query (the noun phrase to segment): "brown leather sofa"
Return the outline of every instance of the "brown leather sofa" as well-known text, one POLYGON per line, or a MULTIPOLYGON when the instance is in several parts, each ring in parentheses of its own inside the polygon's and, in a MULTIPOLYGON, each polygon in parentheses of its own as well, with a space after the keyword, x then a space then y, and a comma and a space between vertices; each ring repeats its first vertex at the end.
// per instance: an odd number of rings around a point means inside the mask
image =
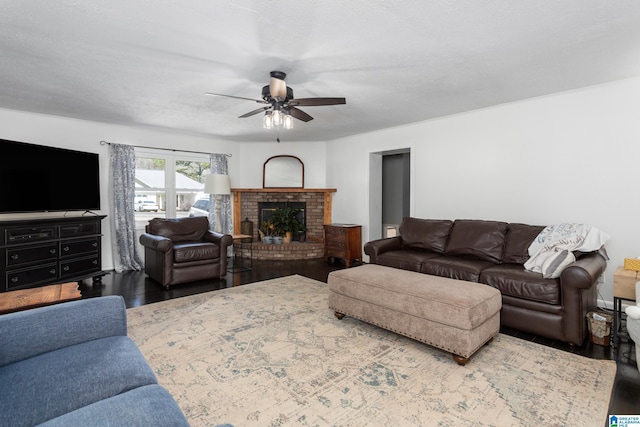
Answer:
POLYGON ((606 269, 606 260, 599 252, 575 253, 576 261, 565 268, 558 279, 545 279, 542 274, 526 270, 523 265, 529 258, 528 247, 544 227, 524 224, 474 220, 439 220, 404 218, 399 230, 400 236, 372 241, 365 244, 364 249, 371 263, 461 280, 486 284, 499 289, 502 295, 501 325, 545 337, 566 342, 572 345, 582 345, 587 335, 587 313, 596 309, 597 299, 597 279, 606 269))
POLYGON ((227 274, 227 247, 231 245, 233 240, 231 235, 217 233, 209 230, 209 223, 207 217, 189 217, 174 219, 155 218, 149 221, 144 233, 140 236, 140 242, 145 248, 145 272, 148 276, 168 289, 173 285, 213 278, 221 278, 227 274))

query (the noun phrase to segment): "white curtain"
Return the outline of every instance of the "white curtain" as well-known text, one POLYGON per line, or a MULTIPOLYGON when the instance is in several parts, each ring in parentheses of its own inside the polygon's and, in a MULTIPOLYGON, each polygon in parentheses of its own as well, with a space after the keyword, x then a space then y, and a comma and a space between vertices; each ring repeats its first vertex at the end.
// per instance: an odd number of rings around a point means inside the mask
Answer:
POLYGON ((109 187, 111 235, 114 266, 116 273, 128 270, 142 270, 144 264, 137 251, 134 205, 135 195, 135 152, 133 146, 109 143, 110 161, 110 183, 109 187))
MULTIPOLYGON (((223 233, 229 234, 233 234, 233 225, 231 209, 231 195, 223 195, 221 198, 221 229, 223 233)), ((212 154, 210 156, 210 170, 212 174, 228 174, 227 155, 225 154, 212 154)), ((210 207, 209 217, 210 227, 213 231, 216 227, 216 220, 215 216, 216 208, 216 195, 210 195, 210 207)))

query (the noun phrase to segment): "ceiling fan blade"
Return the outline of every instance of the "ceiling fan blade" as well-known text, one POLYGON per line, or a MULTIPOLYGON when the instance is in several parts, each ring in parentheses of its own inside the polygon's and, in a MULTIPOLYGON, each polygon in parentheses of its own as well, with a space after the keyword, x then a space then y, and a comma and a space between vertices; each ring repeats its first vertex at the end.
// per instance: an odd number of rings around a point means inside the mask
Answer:
POLYGON ((295 118, 305 122, 307 122, 314 119, 314 118, 305 112, 295 107, 290 107, 289 110, 290 114, 295 118))
POLYGON ((294 99, 289 101, 289 105, 298 106, 296 105, 303 106, 318 106, 333 105, 346 104, 346 98, 300 98, 298 99, 294 99))
POLYGON ((261 100, 250 98, 236 96, 223 94, 207 92, 205 92, 206 95, 217 96, 227 97, 237 99, 253 101, 259 103, 267 104, 268 102, 261 100))
POLYGON ((271 106, 265 106, 267 107, 262 107, 239 116, 239 118, 244 118, 252 116, 264 111, 265 111, 271 108, 271 106))
POLYGON ((287 87, 285 81, 277 78, 271 77, 270 84, 269 88, 271 97, 278 100, 283 101, 287 96, 287 87))

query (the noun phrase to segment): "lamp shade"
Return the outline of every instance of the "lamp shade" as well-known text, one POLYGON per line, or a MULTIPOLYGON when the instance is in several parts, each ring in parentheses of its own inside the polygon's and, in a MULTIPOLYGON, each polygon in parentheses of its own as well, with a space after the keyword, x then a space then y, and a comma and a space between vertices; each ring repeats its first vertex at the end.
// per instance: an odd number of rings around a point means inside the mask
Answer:
POLYGON ((206 178, 204 192, 208 194, 221 195, 230 195, 230 183, 229 176, 225 174, 209 174, 206 178))

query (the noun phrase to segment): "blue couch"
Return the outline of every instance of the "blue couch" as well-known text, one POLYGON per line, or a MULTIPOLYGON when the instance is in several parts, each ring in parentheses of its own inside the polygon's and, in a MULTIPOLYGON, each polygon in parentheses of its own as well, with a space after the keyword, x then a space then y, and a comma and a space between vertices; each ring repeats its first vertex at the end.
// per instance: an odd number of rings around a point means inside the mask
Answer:
POLYGON ((127 335, 126 310, 123 298, 119 296, 108 296, 64 303, 0 316, 0 426, 189 426, 188 422, 174 399, 157 381, 156 376, 135 344, 127 335))

